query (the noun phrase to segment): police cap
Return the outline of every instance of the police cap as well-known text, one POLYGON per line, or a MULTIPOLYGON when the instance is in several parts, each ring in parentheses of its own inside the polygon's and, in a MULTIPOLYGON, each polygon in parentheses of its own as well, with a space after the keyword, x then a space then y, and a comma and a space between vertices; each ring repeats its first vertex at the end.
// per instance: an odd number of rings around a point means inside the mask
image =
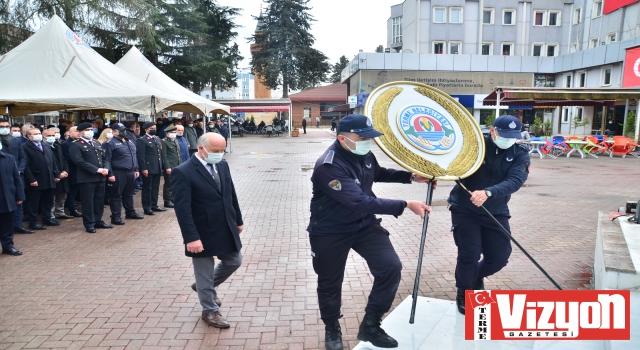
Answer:
POLYGON ((114 130, 121 131, 126 129, 127 128, 123 125, 125 124, 119 123, 114 124, 111 128, 114 130))
POLYGON ((507 138, 511 138, 522 139, 521 130, 522 124, 519 119, 513 116, 508 115, 504 115, 499 117, 494 121, 493 126, 494 128, 501 137, 507 138))
POLYGON ((383 135, 383 134, 373 128, 372 124, 370 119, 363 115, 355 114, 351 114, 353 115, 348 115, 341 119, 338 125, 338 132, 348 132, 355 133, 359 136, 365 138, 372 138, 377 137, 383 135))

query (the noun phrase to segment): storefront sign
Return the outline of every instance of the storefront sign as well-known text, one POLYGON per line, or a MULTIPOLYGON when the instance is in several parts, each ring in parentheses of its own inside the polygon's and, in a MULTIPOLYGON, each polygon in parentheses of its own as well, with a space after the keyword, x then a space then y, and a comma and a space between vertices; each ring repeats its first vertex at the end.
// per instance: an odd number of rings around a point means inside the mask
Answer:
POLYGON ((640 0, 606 0, 604 3, 604 14, 608 14, 616 10, 636 2, 640 1, 640 0))
POLYGON ((623 83, 623 88, 630 87, 636 87, 640 86, 640 46, 635 48, 627 50, 625 60, 624 66, 623 83))

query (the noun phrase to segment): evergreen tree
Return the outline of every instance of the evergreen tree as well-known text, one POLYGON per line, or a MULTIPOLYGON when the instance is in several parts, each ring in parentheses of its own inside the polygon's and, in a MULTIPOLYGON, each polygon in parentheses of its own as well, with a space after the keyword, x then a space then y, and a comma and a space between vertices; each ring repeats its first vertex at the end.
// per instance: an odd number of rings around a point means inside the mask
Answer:
POLYGON ((375 52, 378 53, 383 53, 384 51, 383 45, 380 45, 376 48, 375 52))
POLYGON ((282 84, 283 90, 283 97, 288 97, 289 90, 303 89, 315 86, 326 80, 326 76, 331 67, 323 53, 312 47, 316 39, 309 33, 310 27, 310 22, 314 20, 308 12, 311 8, 307 6, 309 0, 265 0, 268 6, 263 14, 257 18, 259 22, 259 27, 254 35, 249 39, 255 43, 251 61, 252 71, 267 88, 274 89, 282 84))
POLYGON ((330 79, 332 83, 339 83, 341 80, 341 74, 342 70, 348 66, 349 62, 347 58, 344 55, 339 58, 339 60, 337 63, 333 65, 332 70, 332 74, 330 79))

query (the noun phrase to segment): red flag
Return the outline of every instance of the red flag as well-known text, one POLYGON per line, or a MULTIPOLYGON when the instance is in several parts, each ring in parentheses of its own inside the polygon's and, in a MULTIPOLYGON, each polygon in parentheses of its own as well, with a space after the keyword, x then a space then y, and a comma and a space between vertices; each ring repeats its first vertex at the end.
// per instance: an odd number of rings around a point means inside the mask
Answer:
POLYGON ((496 301, 489 295, 488 291, 483 290, 479 292, 467 291, 467 296, 469 300, 472 309, 477 308, 475 307, 481 306, 492 303, 496 303, 496 301))

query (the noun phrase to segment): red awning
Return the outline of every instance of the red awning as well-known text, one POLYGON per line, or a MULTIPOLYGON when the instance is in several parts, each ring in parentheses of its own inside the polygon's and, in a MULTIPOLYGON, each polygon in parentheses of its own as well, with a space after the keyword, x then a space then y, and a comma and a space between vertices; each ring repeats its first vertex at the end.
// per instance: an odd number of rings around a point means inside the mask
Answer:
POLYGON ((246 106, 230 106, 230 112, 289 112, 289 105, 248 105, 246 106))

